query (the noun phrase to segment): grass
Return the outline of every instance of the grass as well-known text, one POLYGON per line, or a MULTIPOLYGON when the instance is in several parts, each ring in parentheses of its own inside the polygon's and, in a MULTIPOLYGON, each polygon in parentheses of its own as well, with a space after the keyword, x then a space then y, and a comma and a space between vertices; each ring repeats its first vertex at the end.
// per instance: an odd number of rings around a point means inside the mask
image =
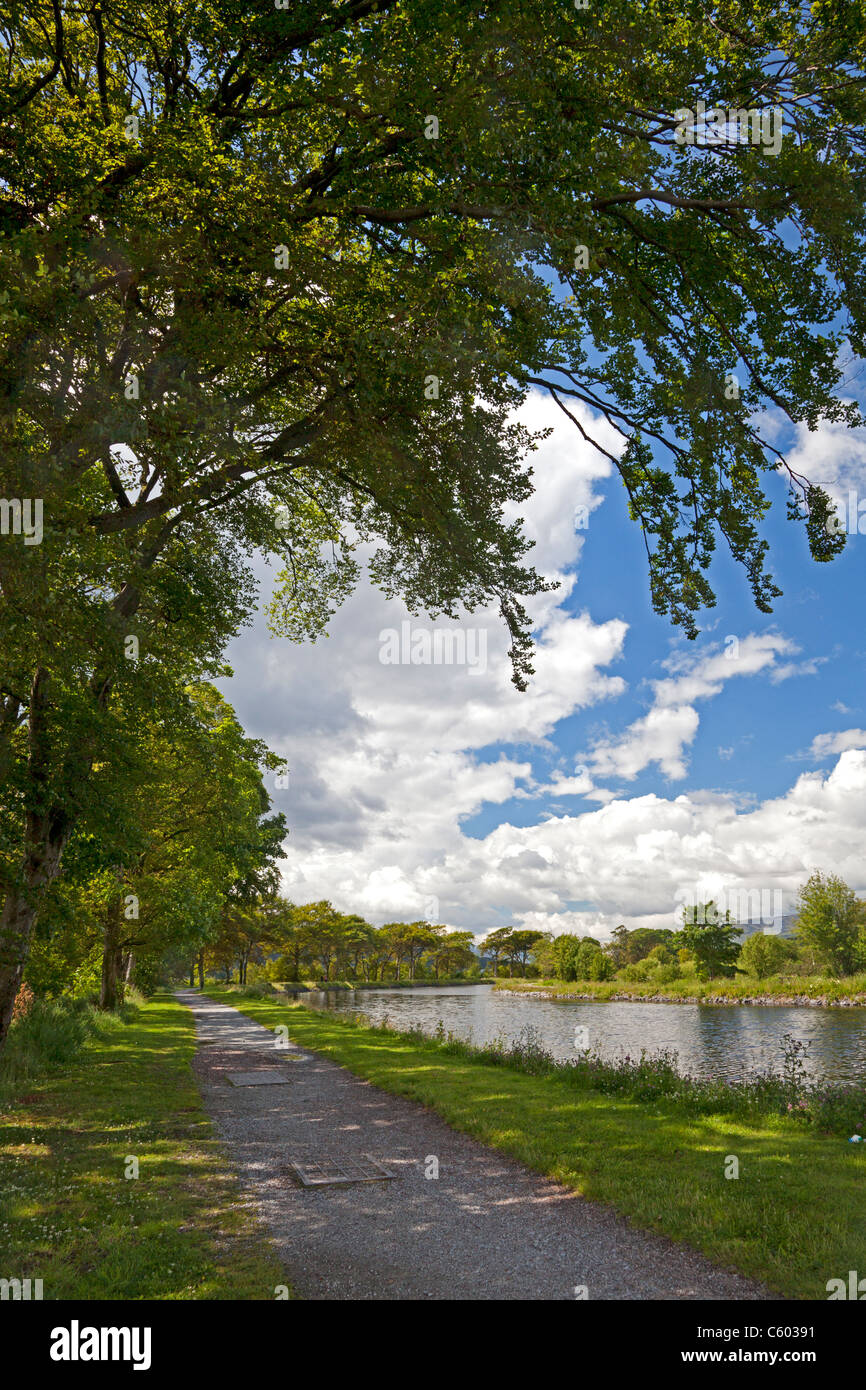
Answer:
POLYGON ((5 1094, 0 1103, 0 1277, 42 1279, 45 1299, 273 1299, 286 1278, 264 1231, 242 1194, 204 1111, 190 1065, 195 1049, 193 1015, 170 997, 157 997, 140 1007, 91 1021, 83 1050, 40 1076, 18 1076, 10 1061, 0 1078, 5 1094), (129 1155, 139 1159, 139 1178, 125 1177, 129 1155))
POLYGON ((746 999, 763 998, 824 1000, 835 1003, 845 1000, 853 1000, 866 1007, 866 972, 841 979, 822 976, 775 975, 762 980, 750 977, 703 981, 691 974, 661 985, 650 980, 628 982, 617 978, 604 982, 498 978, 493 984, 497 990, 527 993, 541 992, 557 996, 609 1001, 615 998, 662 998, 677 1002, 687 999, 746 999))
MULTIPOLYGON (((326 980, 306 979, 299 981, 254 981, 247 988, 258 989, 262 993, 267 993, 269 988, 301 993, 309 991, 338 990, 359 991, 367 989, 432 988, 450 988, 456 985, 464 986, 488 982, 481 979, 467 979, 463 977, 443 978, 438 980, 422 979, 413 980, 406 979, 381 981, 350 980, 346 979, 326 980)), ((244 987, 213 982, 216 988, 233 988, 242 992, 244 987)), ((209 981, 206 987, 211 987, 209 981)))
POLYGON ((538 1076, 477 1056, 463 1055, 449 1043, 368 1026, 294 1005, 245 998, 219 988, 206 992, 269 1027, 288 1022, 292 1040, 324 1055, 385 1090, 413 1099, 437 1111, 449 1124, 590 1198, 613 1206, 637 1226, 689 1244, 720 1265, 731 1266, 789 1298, 826 1300, 826 1281, 862 1267, 866 1242, 866 1147, 819 1134, 777 1114, 749 1120, 725 1114, 692 1114, 671 1097, 642 1101, 573 1085, 563 1070, 538 1076), (724 1177, 728 1156, 738 1158, 739 1178, 724 1177))

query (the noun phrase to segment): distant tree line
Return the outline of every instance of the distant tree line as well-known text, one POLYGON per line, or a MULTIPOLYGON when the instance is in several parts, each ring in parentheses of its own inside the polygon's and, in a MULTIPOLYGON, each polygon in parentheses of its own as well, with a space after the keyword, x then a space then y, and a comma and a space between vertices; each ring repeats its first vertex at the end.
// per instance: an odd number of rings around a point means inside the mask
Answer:
POLYGON ((758 930, 742 940, 742 927, 712 901, 684 908, 682 922, 677 928, 615 928, 608 942, 575 934, 511 933, 522 938, 532 934, 535 938, 527 953, 507 953, 508 929, 492 934, 482 945, 487 953, 495 937, 512 974, 528 974, 567 981, 602 981, 620 977, 625 982, 654 981, 662 986, 690 973, 703 980, 733 977, 741 972, 762 979, 781 971, 796 974, 826 973, 840 978, 866 969, 866 905, 840 877, 815 871, 800 890, 793 938, 758 930))
POLYGON ((239 983, 247 983, 250 963, 255 966, 257 976, 280 982, 352 980, 381 983, 404 980, 454 978, 472 971, 480 975, 479 960, 472 948, 473 934, 423 920, 387 923, 377 928, 358 915, 339 912, 327 899, 300 906, 275 896, 253 904, 241 905, 226 914, 217 936, 200 950, 195 964, 200 984, 209 970, 218 974, 228 982, 236 976, 239 983))

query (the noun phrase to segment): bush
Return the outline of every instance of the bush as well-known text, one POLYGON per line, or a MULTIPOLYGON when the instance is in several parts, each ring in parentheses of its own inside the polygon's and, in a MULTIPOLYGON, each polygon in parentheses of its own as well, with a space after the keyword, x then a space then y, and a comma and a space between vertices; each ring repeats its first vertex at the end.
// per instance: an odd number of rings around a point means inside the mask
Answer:
POLYGON ((88 1000, 63 998, 54 1000, 35 999, 25 1016, 12 1023, 0 1061, 0 1096, 8 1097, 26 1080, 74 1060, 81 1052, 88 1040, 99 1032, 104 1019, 88 1000))
POLYGON ((589 980, 597 982, 610 981, 615 975, 615 968, 610 958, 599 951, 591 962, 589 972, 589 980))
POLYGON ((673 961, 661 963, 655 971, 652 977, 655 982, 661 985, 666 985, 682 977, 682 972, 678 964, 673 961))
POLYGON ((29 1015, 35 1001, 35 997, 29 985, 25 982, 20 986, 13 1005, 12 1023, 21 1022, 29 1015))
POLYGON ((644 959, 638 962, 625 966, 620 973, 620 978, 629 983, 647 982, 654 974, 652 965, 648 959, 644 959))
POLYGON ((792 950, 788 943, 778 936, 756 931, 744 941, 740 950, 739 965, 753 976, 761 980, 777 973, 784 962, 791 958, 792 950))
POLYGON ((134 1018, 144 998, 134 987, 128 987, 126 1001, 115 1014, 103 1013, 96 1008, 94 999, 64 997, 56 999, 35 998, 25 1016, 13 1021, 0 1060, 0 1100, 10 1099, 22 1084, 39 1075, 70 1064, 78 1058, 90 1040, 108 1033, 120 1023, 125 1023, 134 1018))

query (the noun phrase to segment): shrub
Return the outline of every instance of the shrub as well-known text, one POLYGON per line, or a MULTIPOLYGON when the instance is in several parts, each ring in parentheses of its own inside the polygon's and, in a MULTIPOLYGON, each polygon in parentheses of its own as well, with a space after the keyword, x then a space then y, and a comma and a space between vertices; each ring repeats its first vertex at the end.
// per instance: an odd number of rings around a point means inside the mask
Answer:
MULTIPOLYGON (((0 1061, 0 1097, 10 1097, 24 1081, 75 1060, 90 1038, 114 1026, 114 1016, 99 1013, 89 1000, 65 998, 51 1000, 36 998, 27 1014, 12 1024, 0 1061)), ((119 1015, 124 1018, 135 1012, 135 1006, 127 1004, 119 1015)))
POLYGON ((764 979, 776 973, 784 962, 790 959, 792 952, 789 944, 779 937, 761 932, 755 932, 745 940, 740 950, 739 965, 758 979, 764 979))
POLYGON ((592 981, 601 982, 612 979, 615 973, 615 967, 609 957, 598 951, 590 963, 588 978, 592 981))
POLYGON ((12 1024, 23 1021, 29 1014, 35 1001, 35 997, 29 985, 25 982, 21 984, 13 1005, 12 1024))
POLYGON ((271 997, 277 992, 272 984, 267 981, 259 981, 257 982, 235 987, 235 992, 243 997, 252 998, 264 998, 271 997))
POLYGON ((661 985, 669 984, 678 979, 681 978, 682 972, 678 964, 673 961, 660 963, 652 977, 655 982, 661 985))
POLYGON ((620 978, 629 983, 645 982, 654 976, 652 965, 647 958, 625 966, 620 973, 620 978))

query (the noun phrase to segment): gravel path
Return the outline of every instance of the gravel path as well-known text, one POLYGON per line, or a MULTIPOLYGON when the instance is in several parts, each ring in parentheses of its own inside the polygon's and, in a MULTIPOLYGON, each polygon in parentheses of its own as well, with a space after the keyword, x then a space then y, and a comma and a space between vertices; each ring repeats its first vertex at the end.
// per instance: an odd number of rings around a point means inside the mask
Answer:
POLYGON ((318 1300, 456 1299, 574 1300, 581 1285, 592 1300, 760 1299, 771 1297, 764 1288, 668 1240, 632 1229, 622 1218, 454 1130, 422 1106, 384 1092, 333 1063, 302 1049, 277 1050, 274 1033, 229 1007, 185 990, 176 996, 193 1010, 201 1040, 194 1065, 206 1106, 247 1191, 255 1197, 291 1281, 302 1298, 318 1300), (394 1181, 316 1190, 299 1187, 288 1171, 291 1161, 371 1156, 397 1176, 394 1181), (289 1084, 232 1086, 226 1072, 275 1070, 289 1076, 289 1084), (439 1179, 424 1177, 430 1155, 438 1158, 439 1179))

